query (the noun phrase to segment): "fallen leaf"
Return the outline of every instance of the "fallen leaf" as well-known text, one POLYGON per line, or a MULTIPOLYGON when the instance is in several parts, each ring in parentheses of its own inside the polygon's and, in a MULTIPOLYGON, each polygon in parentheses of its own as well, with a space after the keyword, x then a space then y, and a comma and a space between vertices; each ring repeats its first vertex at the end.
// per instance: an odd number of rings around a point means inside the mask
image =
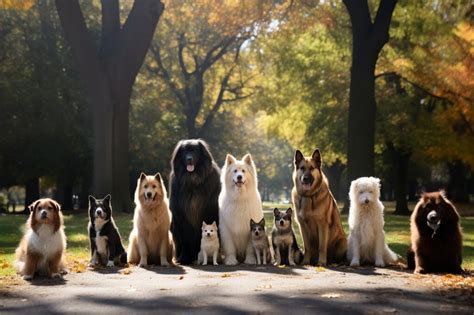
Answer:
POLYGON ((181 276, 177 279, 179 280, 183 280, 184 278, 184 276, 181 276))
POLYGON ((225 273, 220 276, 223 278, 231 277, 231 274, 227 273, 225 273))
POLYGON ((319 266, 314 269, 318 272, 325 272, 325 268, 321 266, 319 266))
POLYGON ((132 270, 130 268, 126 268, 119 271, 119 273, 123 275, 127 275, 131 274, 132 270))
POLYGON ((278 265, 278 268, 286 268, 286 265, 284 264, 280 265, 278 265))

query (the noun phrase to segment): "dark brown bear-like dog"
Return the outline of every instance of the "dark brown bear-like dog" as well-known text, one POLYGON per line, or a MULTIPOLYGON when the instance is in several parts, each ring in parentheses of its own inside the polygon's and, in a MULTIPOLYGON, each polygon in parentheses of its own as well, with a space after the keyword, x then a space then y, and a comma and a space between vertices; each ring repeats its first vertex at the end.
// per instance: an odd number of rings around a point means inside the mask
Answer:
POLYGON ((443 272, 459 274, 463 272, 461 267, 462 259, 462 238, 461 229, 459 223, 459 215, 456 209, 453 205, 445 196, 443 192, 432 192, 423 194, 423 195, 413 211, 411 218, 411 246, 407 255, 408 269, 414 269, 414 273, 432 273, 443 272))

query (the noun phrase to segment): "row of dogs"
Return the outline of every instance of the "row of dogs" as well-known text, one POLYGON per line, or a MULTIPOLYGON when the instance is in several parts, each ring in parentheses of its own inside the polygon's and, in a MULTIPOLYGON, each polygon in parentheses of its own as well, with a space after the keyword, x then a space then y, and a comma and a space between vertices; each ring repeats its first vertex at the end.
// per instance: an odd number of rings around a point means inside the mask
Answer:
MULTIPOLYGON (((381 267, 396 263, 400 257, 389 248, 385 241, 383 211, 384 207, 380 200, 380 180, 373 177, 363 177, 353 181, 350 188, 349 237, 345 236, 336 202, 329 189, 328 181, 322 170, 322 157, 318 149, 310 156, 304 156, 298 149, 295 153, 294 162, 292 199, 294 208, 283 211, 274 209, 274 224, 270 242, 267 236, 258 186, 256 168, 250 153, 239 160, 228 153, 222 170, 218 168, 205 141, 199 140, 180 140, 175 149, 171 160, 172 170, 170 175, 169 198, 160 173, 153 175, 141 174, 137 181, 134 200, 136 205, 128 250, 123 247, 120 234, 113 220, 110 194, 102 199, 89 197, 89 232, 91 255, 90 266, 103 265, 109 267, 125 263, 139 266, 206 263, 212 258, 212 264, 223 263, 227 265, 274 263, 278 265, 348 263, 352 266, 371 264, 381 267), (299 247, 292 226, 292 217, 297 218, 303 240, 304 252, 299 247)), ((462 273, 462 238, 458 212, 442 192, 425 193, 416 206, 411 217, 411 246, 407 256, 408 266, 418 273, 443 272, 462 273)), ((16 267, 25 280, 32 279, 37 273, 60 278, 65 268, 64 256, 66 240, 60 206, 55 200, 41 199, 30 205, 28 228, 16 251, 16 267)))

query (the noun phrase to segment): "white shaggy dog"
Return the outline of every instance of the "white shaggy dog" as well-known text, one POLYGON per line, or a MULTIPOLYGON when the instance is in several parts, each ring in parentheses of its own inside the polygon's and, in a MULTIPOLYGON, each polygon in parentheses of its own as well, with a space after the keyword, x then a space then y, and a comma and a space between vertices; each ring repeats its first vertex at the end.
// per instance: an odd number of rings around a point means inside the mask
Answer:
POLYGON ((250 154, 246 154, 240 161, 228 153, 221 175, 222 190, 219 196, 219 225, 222 249, 225 256, 224 264, 229 265, 235 265, 244 260, 244 264, 255 264, 256 260, 255 254, 250 239, 250 219, 259 222, 263 217, 262 205, 258 187, 256 168, 250 154))
POLYGON ((349 222, 350 234, 348 240, 348 247, 347 258, 351 266, 359 266, 361 262, 366 263, 374 264, 379 267, 383 267, 388 264, 392 264, 397 261, 398 257, 394 252, 390 250, 385 241, 383 212, 384 207, 379 199, 380 193, 380 179, 373 177, 362 177, 352 181, 350 188, 349 197, 351 202, 350 206, 348 222, 349 222))

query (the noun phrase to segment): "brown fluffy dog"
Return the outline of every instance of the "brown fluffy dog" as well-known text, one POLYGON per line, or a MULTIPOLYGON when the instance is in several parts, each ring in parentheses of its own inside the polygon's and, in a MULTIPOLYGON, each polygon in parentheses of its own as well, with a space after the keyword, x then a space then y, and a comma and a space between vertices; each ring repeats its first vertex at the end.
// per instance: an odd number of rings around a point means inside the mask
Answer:
POLYGON ((151 264, 160 264, 163 266, 167 266, 173 263, 174 249, 170 230, 171 220, 171 214, 166 190, 161 177, 159 173, 153 176, 148 176, 141 172, 135 193, 135 203, 136 205, 133 222, 134 226, 129 239, 128 262, 132 264, 138 264, 140 268, 151 264))
POLYGON ((462 238, 461 229, 459 223, 459 215, 456 209, 450 201, 446 198, 442 192, 424 193, 420 200, 416 206, 411 216, 411 246, 407 256, 408 265, 409 269, 414 269, 414 273, 432 273, 439 272, 460 273, 464 272, 461 267, 462 259, 462 238))
POLYGON ((304 157, 302 153, 297 149, 294 159, 295 166, 293 174, 293 178, 294 186, 292 192, 292 198, 303 239, 305 251, 302 264, 313 264, 324 265, 327 263, 338 263, 344 261, 347 249, 347 240, 341 223, 339 210, 336 202, 329 189, 328 181, 321 168, 322 164, 322 159, 319 149, 316 149, 311 157, 304 157))
POLYGON ((66 247, 66 238, 64 232, 63 220, 59 204, 51 199, 47 198, 37 200, 29 206, 30 214, 27 224, 27 229, 16 251, 16 260, 15 264, 18 271, 25 280, 31 280, 35 274, 46 275, 50 277, 61 277, 61 273, 64 269, 64 251, 66 247))

